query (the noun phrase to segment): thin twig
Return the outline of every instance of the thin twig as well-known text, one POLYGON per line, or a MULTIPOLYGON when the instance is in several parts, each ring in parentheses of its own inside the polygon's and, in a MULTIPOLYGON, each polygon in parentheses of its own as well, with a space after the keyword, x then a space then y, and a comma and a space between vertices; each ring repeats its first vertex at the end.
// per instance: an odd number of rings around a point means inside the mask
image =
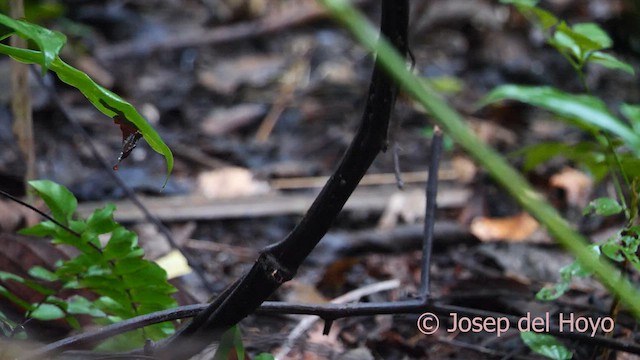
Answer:
POLYGON ((431 147, 429 170, 429 175, 426 187, 426 205, 424 229, 424 239, 422 253, 422 261, 420 295, 426 301, 430 293, 429 287, 430 283, 431 255, 432 255, 434 227, 435 222, 436 200, 438 180, 438 176, 439 162, 442 149, 442 132, 438 126, 435 126, 434 129, 431 147))
POLYGON ((201 281, 204 287, 211 292, 215 291, 214 287, 207 281, 203 267, 176 242, 171 232, 164 226, 160 220, 149 211, 139 199, 135 193, 112 169, 112 167, 96 148, 92 138, 68 109, 66 105, 63 103, 52 85, 46 84, 37 72, 36 68, 32 66, 32 70, 39 80, 42 87, 45 88, 56 106, 73 127, 76 132, 80 133, 88 145, 93 157, 97 160, 99 164, 105 173, 112 178, 130 200, 144 215, 147 221, 153 224, 167 239, 172 247, 178 250, 182 254, 201 281))
MULTIPOLYGON (((449 316, 452 312, 460 316, 497 319, 503 317, 508 319, 512 327, 516 327, 520 318, 516 316, 482 310, 456 306, 436 304, 434 299, 428 303, 420 299, 393 302, 377 303, 331 304, 295 304, 283 302, 265 302, 256 310, 256 314, 289 314, 314 315, 324 319, 335 319, 358 316, 366 316, 386 314, 418 314, 429 312, 442 316, 449 316)), ((47 345, 37 350, 22 360, 42 358, 47 355, 52 355, 71 348, 76 349, 85 348, 104 339, 143 327, 162 322, 194 317, 210 306, 210 304, 198 304, 184 306, 140 316, 107 326, 97 330, 69 337, 47 345)), ((559 328, 551 325, 549 333, 559 337, 577 341, 586 344, 603 346, 616 350, 640 355, 640 345, 609 338, 604 336, 596 335, 592 337, 590 333, 559 332, 559 328)))
POLYGON ((80 239, 81 235, 65 225, 58 221, 56 219, 37 208, 2 190, 0 190, 0 195, 1 195, 23 206, 24 206, 37 213, 48 220, 52 222, 66 231, 80 239))
MULTIPOLYGON (((348 292, 330 301, 333 304, 342 304, 357 301, 365 296, 380 292, 394 289, 400 287, 400 280, 394 279, 371 284, 348 292)), ((291 350, 296 340, 306 332, 319 318, 313 315, 309 315, 302 318, 296 326, 291 331, 284 344, 275 356, 276 359, 284 358, 291 350)))

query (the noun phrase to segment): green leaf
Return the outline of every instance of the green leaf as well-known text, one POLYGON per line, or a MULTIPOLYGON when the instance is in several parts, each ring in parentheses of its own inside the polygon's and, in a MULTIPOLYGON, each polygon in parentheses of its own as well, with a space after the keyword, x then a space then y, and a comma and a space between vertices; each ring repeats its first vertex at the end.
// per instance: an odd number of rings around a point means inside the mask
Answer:
POLYGON ((147 261, 142 261, 142 259, 133 257, 128 257, 130 258, 119 259, 115 264, 114 270, 114 274, 120 276, 131 274, 141 270, 151 265, 151 263, 147 261))
POLYGON ((624 256, 621 245, 615 241, 610 241, 602 245, 601 249, 603 254, 612 260, 617 262, 621 262, 625 260, 625 256, 624 256))
MULTIPOLYGON (((33 318, 46 321, 50 320, 54 320, 63 318, 66 316, 63 310, 59 307, 55 305, 46 303, 42 303, 33 310, 30 315, 33 318)), ((34 307, 38 304, 33 304, 34 307)))
POLYGON ((546 109, 558 115, 569 117, 588 125, 596 126, 600 129, 608 131, 620 137, 632 148, 635 153, 640 155, 640 135, 619 119, 611 114, 603 102, 596 97, 585 95, 575 95, 561 91, 552 87, 545 87, 510 85, 504 85, 495 89, 481 101, 481 106, 508 99, 519 101, 546 109))
POLYGON ((120 226, 112 232, 111 237, 105 248, 103 254, 106 259, 110 260, 129 256, 132 251, 139 249, 137 246, 137 235, 120 226))
MULTIPOLYGON (((581 35, 586 38, 590 40, 590 42, 597 44, 598 48, 597 49, 603 49, 610 48, 613 44, 612 40, 608 35, 598 24, 594 23, 580 23, 572 26, 572 30, 576 33, 581 35)), ((590 50, 594 50, 597 48, 594 47, 590 50)))
POLYGON ((35 189, 40 197, 44 200, 46 204, 52 212, 52 216, 58 221, 66 225, 71 218, 77 207, 77 200, 73 194, 65 187, 49 180, 34 180, 29 181, 29 185, 35 189))
POLYGON ((523 342, 533 351, 550 359, 561 360, 566 360, 571 359, 573 355, 569 349, 567 348, 553 336, 546 334, 542 334, 528 331, 526 332, 521 332, 520 336, 523 342))
POLYGON ((234 325, 223 334, 220 340, 219 346, 213 359, 214 360, 226 360, 232 357, 239 359, 245 359, 244 352, 245 352, 240 331, 238 325, 234 325), (231 352, 235 349, 235 353, 231 352))
POLYGON ((610 69, 616 70, 620 70, 633 75, 635 74, 634 68, 629 64, 625 62, 618 60, 615 56, 599 51, 594 51, 589 58, 589 61, 596 63, 610 69))
POLYGON ((622 206, 614 199, 606 197, 602 197, 591 201, 583 211, 583 215, 587 215, 595 212, 595 214, 603 216, 608 216, 615 215, 620 213, 624 210, 622 206))
POLYGON ((575 60, 582 64, 584 61, 585 56, 583 48, 579 42, 583 45, 587 45, 598 46, 595 42, 588 45, 589 39, 573 32, 563 20, 557 27, 552 37, 547 40, 549 44, 557 48, 559 51, 571 54, 575 60))
POLYGON ((54 291, 32 280, 24 278, 18 275, 4 271, 0 271, 0 281, 12 281, 26 286, 33 290, 34 290, 44 295, 50 295, 54 293, 54 291))
POLYGON ((94 303, 83 297, 79 295, 74 295, 67 300, 68 306, 67 310, 69 314, 75 314, 77 315, 82 314, 89 315, 93 317, 104 317, 107 315, 97 307, 94 303))
POLYGON ((151 289, 139 288, 130 290, 131 297, 133 302, 150 306, 153 305, 160 306, 155 311, 163 310, 171 308, 176 306, 176 302, 171 296, 167 295, 175 291, 158 291, 151 289))
POLYGON ((500 0, 500 3, 507 4, 522 6, 532 7, 536 6, 539 0, 500 0))
POLYGON ((464 82, 459 78, 451 76, 435 76, 437 77, 423 78, 423 82, 424 81, 435 90, 442 93, 447 94, 452 94, 460 92, 464 86, 464 82))
POLYGON ((105 234, 114 231, 113 230, 122 226, 113 220, 113 213, 115 210, 115 205, 108 202, 103 208, 97 209, 90 215, 86 222, 86 227, 85 231, 89 232, 93 235, 105 234))
POLYGON ((0 13, 0 24, 15 30, 16 34, 25 39, 32 40, 41 51, 41 58, 36 62, 43 67, 43 72, 50 67, 53 62, 66 42, 66 38, 64 34, 46 29, 37 25, 21 20, 15 20, 5 15, 0 13))
POLYGON ((51 221, 47 220, 39 223, 33 226, 19 230, 18 233, 24 235, 28 235, 40 237, 44 237, 48 236, 51 237, 55 236, 57 232, 58 226, 51 221))
POLYGON ((176 292, 175 288, 167 282, 167 278, 166 271, 154 263, 148 262, 149 265, 136 272, 128 274, 123 277, 123 285, 131 289, 141 288, 151 290, 167 292, 176 292))
POLYGON ((272 354, 268 353, 261 353, 259 354, 252 359, 256 360, 275 360, 275 358, 272 354))
POLYGON ((544 301, 552 301, 558 299, 568 291, 570 287, 570 283, 566 281, 561 281, 557 283, 549 286, 546 286, 537 292, 535 296, 537 300, 544 301))
POLYGON ((13 293, 3 286, 0 285, 0 295, 4 296, 6 298, 10 301, 24 309, 28 310, 32 309, 32 305, 13 294, 13 293))
POLYGON ((559 23, 559 19, 549 12, 543 9, 536 7, 534 7, 529 10, 535 15, 543 30, 547 30, 559 23))
MULTIPOLYGON (((173 167, 173 156, 170 150, 150 124, 140 115, 132 105, 121 98, 121 97, 97 84, 87 75, 81 71, 67 64, 57 56, 52 63, 50 69, 56 73, 60 80, 80 90, 91 103, 101 112, 110 117, 121 116, 123 121, 127 121, 137 128, 153 150, 164 156, 167 164, 167 176, 162 187, 166 186, 168 179, 173 167)), ((0 44, 0 52, 10 56, 19 61, 26 63, 39 63, 40 56, 41 52, 16 48, 6 45, 0 44)))
POLYGON ((35 278, 47 281, 51 281, 51 282, 59 280, 58 276, 56 274, 41 266, 35 266, 28 270, 29 275, 35 278))
POLYGON ((633 128, 636 132, 640 132, 640 105, 624 103, 620 108, 621 113, 629 120, 633 128))

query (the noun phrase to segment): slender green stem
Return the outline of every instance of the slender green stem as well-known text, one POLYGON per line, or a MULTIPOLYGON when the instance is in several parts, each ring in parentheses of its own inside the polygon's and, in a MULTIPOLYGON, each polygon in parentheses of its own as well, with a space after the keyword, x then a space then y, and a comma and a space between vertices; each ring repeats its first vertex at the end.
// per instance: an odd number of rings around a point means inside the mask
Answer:
POLYGON ((628 189, 630 189, 630 183, 618 156, 617 155, 613 147, 611 139, 609 134, 603 133, 604 140, 605 140, 608 152, 606 156, 609 168, 612 181, 613 181, 617 196, 619 201, 622 203, 627 221, 630 221, 630 214, 626 199, 619 179, 614 169, 618 169, 628 189))
POLYGON ((486 170, 490 173, 499 184, 542 224, 547 228, 557 241, 572 252, 583 267, 591 271, 632 310, 636 317, 640 318, 640 293, 610 263, 603 261, 587 247, 587 241, 572 228, 553 207, 538 194, 516 169, 507 163, 501 155, 478 139, 464 122, 461 116, 447 104, 430 88, 408 71, 404 60, 389 44, 386 40, 377 41, 377 32, 360 13, 344 0, 319 0, 330 12, 334 18, 343 24, 363 46, 376 53, 383 67, 404 89, 427 109, 433 117, 435 122, 439 125, 486 170))

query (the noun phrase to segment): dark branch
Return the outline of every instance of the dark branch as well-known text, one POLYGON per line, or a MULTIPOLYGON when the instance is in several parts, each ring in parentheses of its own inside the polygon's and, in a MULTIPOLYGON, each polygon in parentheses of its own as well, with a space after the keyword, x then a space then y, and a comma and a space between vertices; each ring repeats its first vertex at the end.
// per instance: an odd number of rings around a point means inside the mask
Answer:
MULTIPOLYGON (((421 300, 408 300, 406 301, 379 303, 323 304, 318 305, 277 302, 265 302, 257 309, 256 314, 288 314, 315 315, 325 319, 334 320, 347 317, 360 316, 368 316, 382 314, 418 314, 429 312, 443 316, 448 316, 453 312, 460 316, 490 318, 506 317, 510 322, 512 328, 516 328, 519 317, 505 314, 455 306, 427 303, 421 300)), ((69 349, 79 349, 86 348, 110 337, 143 327, 162 322, 194 317, 211 305, 209 304, 198 304, 185 306, 136 317, 93 331, 67 338, 47 345, 39 349, 23 360, 41 358, 47 355, 53 355, 69 349)), ((626 342, 599 335, 593 336, 587 333, 560 332, 557 327, 550 327, 550 333, 559 337, 566 338, 586 344, 603 346, 612 349, 636 354, 640 354, 640 345, 626 342)))
MULTIPOLYGON (((263 250, 256 263, 247 274, 233 285, 233 290, 226 296, 222 297, 200 314, 189 324, 161 346, 158 355, 165 359, 186 358, 199 352, 210 343, 219 339, 223 332, 253 312, 283 283, 291 279, 301 264, 326 233, 334 220, 380 151, 386 149, 389 120, 398 90, 397 85, 390 79, 376 61, 361 125, 338 167, 301 221, 284 240, 263 250)), ((408 0, 383 0, 382 5, 381 34, 388 38, 401 54, 407 53, 408 0)))

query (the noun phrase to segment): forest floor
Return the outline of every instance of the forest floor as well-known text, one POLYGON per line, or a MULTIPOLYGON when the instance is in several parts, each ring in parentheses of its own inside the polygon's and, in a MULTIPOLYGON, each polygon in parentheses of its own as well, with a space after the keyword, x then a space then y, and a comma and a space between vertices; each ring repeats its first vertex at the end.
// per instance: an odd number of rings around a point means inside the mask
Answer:
MULTIPOLYGON (((131 1, 56 1, 64 13, 41 21, 68 35, 69 42, 61 57, 135 105, 160 133, 176 157, 175 167, 165 191, 160 191, 166 175, 163 158, 142 142, 116 171, 173 233, 179 245, 204 268, 210 287, 217 293, 251 267, 260 248, 278 241, 293 229, 341 158, 359 122, 372 69, 373 58, 312 1, 259 0, 245 1, 167 0, 131 1)), ((578 279, 564 297, 550 302, 535 301, 535 292, 560 279, 560 269, 574 260, 554 240, 457 147, 446 138, 440 176, 431 294, 438 303, 518 316, 571 314, 606 317, 613 299, 595 279, 578 279)), ((426 79, 463 115, 479 137, 506 155, 518 167, 523 163, 515 151, 547 141, 575 142, 586 135, 549 114, 514 102, 479 109, 476 103, 494 87, 504 84, 552 85, 569 92, 581 92, 581 83, 566 60, 543 42, 539 33, 510 7, 488 0, 442 0, 412 3, 410 35, 415 72, 426 79)), ((354 289, 387 280, 398 280, 391 290, 369 295, 359 301, 391 301, 409 298, 419 290, 424 193, 432 126, 429 116, 410 98, 400 95, 392 120, 388 151, 380 155, 330 231, 294 279, 275 294, 273 299, 307 303, 327 302, 354 289), (405 186, 398 190, 395 157, 405 186)), ((278 352, 290 346, 283 359, 400 359, 539 358, 522 343, 515 328, 499 337, 489 332, 439 331, 430 337, 417 331, 417 314, 347 318, 334 323, 328 336, 323 336, 321 320, 296 339, 289 335, 301 320, 300 316, 252 316, 240 325, 250 352, 278 352)), ((32 78, 38 178, 48 178, 69 187, 79 199, 81 215, 110 201, 117 203, 116 218, 137 232, 149 257, 160 258, 172 250, 167 241, 126 198, 124 193, 92 156, 87 145, 53 105, 46 91, 32 78)), ((584 218, 580 211, 594 197, 613 193, 608 181, 596 182, 585 170, 559 156, 525 175, 580 231, 594 241, 604 240, 624 224, 623 218, 584 218)), ((570 23, 593 21, 602 25, 614 39, 613 53, 639 69, 638 33, 628 24, 629 6, 625 1, 543 0, 543 6, 570 23)), ((91 135, 101 155, 115 164, 122 141, 119 129, 73 89, 55 81, 63 102, 91 135)), ((8 76, 0 75, 0 186, 20 195, 25 167, 12 134, 8 76)), ((592 65, 585 79, 595 95, 614 107, 622 102, 639 103, 638 78, 592 65)), ((193 273, 179 277, 181 304, 205 302, 211 294, 193 273)), ((559 337, 581 359, 594 350, 578 340, 559 337)), ((374 0, 358 2, 373 22, 379 18, 379 8, 374 0)), ((619 332, 615 338, 632 342, 638 336, 632 332, 619 332)), ((0 73, 9 74, 9 60, 0 58, 0 73)), ((442 326, 452 327, 451 318, 441 317, 442 326)), ((626 355, 612 353, 609 358, 632 359, 626 355)))

